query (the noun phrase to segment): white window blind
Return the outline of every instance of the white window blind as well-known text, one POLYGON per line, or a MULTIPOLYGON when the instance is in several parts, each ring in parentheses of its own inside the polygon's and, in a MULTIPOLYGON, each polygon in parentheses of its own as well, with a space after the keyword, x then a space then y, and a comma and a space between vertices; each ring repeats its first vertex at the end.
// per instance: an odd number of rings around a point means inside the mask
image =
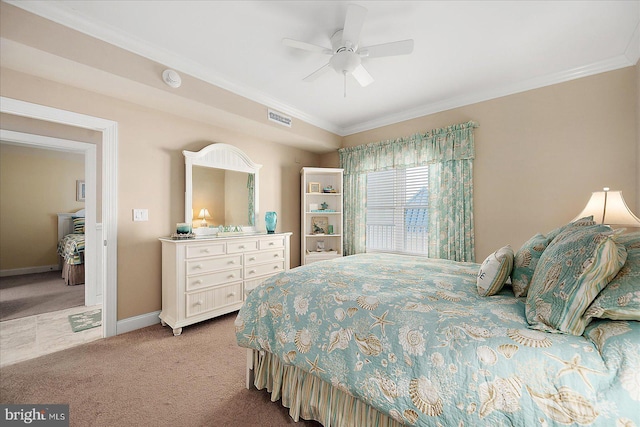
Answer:
POLYGON ((429 197, 428 166, 374 172, 367 174, 366 234, 366 252, 389 252, 413 254, 427 254, 428 246, 427 236, 428 224, 428 203, 429 197))

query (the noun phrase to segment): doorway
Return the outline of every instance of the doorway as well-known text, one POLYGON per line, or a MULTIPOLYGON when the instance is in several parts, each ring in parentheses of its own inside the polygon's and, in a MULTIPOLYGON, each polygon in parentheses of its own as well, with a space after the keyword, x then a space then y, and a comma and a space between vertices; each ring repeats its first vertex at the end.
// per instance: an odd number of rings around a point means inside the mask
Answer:
MULTIPOLYGON (((117 122, 4 97, 0 97, 0 112, 77 127, 99 131, 102 136, 102 231, 99 243, 95 231, 95 192, 93 192, 93 213, 86 213, 93 218, 93 227, 89 226, 87 217, 87 228, 86 245, 101 249, 92 260, 88 260, 85 269, 94 269, 93 277, 96 281, 96 288, 100 283, 103 304, 102 319, 102 337, 117 335, 117 145, 118 141, 117 130, 117 122)), ((85 161, 92 156, 95 165, 95 144, 85 144, 91 147, 71 147, 85 152, 85 161)), ((91 176, 90 167, 86 167, 87 173, 85 179, 86 185, 96 187, 95 167, 91 176)), ((7 130, 0 130, 0 139, 11 141, 18 137, 7 130)), ((86 204, 88 210, 91 203, 87 197, 86 204)), ((42 141, 32 141, 33 144, 42 144, 42 141)))

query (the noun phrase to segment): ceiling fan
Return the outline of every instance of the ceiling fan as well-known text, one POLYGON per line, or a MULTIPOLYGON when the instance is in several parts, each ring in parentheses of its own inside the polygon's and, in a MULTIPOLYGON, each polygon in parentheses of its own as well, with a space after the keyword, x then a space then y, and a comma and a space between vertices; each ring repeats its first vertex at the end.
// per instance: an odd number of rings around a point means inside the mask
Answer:
POLYGON ((364 47, 359 47, 359 39, 367 11, 364 7, 349 3, 345 19, 344 28, 334 33, 331 38, 331 49, 322 46, 287 38, 282 39, 282 43, 287 46, 316 53, 331 55, 329 62, 303 79, 303 81, 309 82, 316 79, 331 68, 337 72, 344 75, 345 81, 345 98, 346 96, 346 78, 348 74, 352 75, 359 84, 364 87, 372 83, 374 79, 365 68, 362 63, 362 59, 410 54, 413 50, 414 41, 410 39, 364 47))

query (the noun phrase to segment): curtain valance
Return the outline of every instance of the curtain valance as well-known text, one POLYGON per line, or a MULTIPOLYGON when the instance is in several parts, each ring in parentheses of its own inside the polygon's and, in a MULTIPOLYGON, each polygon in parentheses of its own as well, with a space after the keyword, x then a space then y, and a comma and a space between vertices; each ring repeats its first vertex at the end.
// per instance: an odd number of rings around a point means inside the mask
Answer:
POLYGON ((340 163, 345 170, 345 174, 357 174, 390 169, 407 168, 425 165, 438 162, 473 159, 475 152, 473 134, 473 129, 479 126, 474 121, 455 125, 393 140, 382 141, 363 145, 339 149, 340 163))

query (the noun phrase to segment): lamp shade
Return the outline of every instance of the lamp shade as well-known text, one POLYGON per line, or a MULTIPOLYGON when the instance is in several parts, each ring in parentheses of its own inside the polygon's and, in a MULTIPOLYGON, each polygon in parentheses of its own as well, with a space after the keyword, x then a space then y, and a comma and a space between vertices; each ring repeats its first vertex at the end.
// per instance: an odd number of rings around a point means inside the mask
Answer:
POLYGON ((593 215, 594 221, 599 224, 604 224, 614 226, 640 227, 640 219, 634 215, 625 202, 621 191, 610 191, 607 187, 603 191, 593 192, 591 197, 586 206, 574 220, 593 215))
POLYGON ((203 227, 207 227, 207 223, 206 220, 207 218, 211 218, 211 216, 206 208, 204 208, 200 210, 198 217, 199 218, 202 220, 200 226, 203 227))

